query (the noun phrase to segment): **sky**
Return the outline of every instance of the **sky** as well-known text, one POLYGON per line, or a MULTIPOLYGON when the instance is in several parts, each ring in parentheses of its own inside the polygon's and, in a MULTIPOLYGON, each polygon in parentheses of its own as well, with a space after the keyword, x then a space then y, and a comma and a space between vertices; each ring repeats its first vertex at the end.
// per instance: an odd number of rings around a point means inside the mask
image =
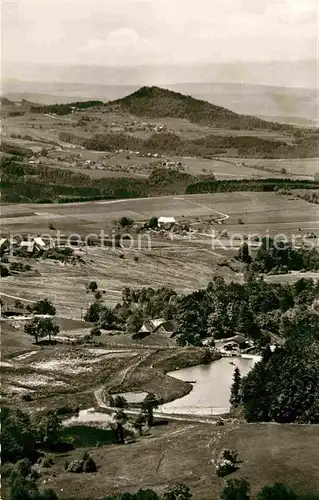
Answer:
POLYGON ((207 1, 155 0, 135 1, 81 0, 36 0, 2 0, 2 61, 11 63, 18 62, 78 64, 93 64, 109 66, 134 66, 138 65, 212 63, 240 61, 288 61, 317 59, 318 43, 318 0, 211 0, 207 1))

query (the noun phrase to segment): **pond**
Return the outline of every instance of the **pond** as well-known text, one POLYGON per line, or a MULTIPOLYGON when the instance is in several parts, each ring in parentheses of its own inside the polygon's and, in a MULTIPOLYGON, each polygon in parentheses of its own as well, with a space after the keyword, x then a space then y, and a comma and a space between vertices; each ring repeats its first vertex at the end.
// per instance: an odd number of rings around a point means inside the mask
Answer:
POLYGON ((90 408, 79 411, 79 413, 63 420, 63 426, 67 427, 69 426, 86 424, 93 423, 97 423, 109 424, 112 420, 112 414, 96 411, 94 408, 90 408))
POLYGON ((193 382, 193 388, 191 392, 185 396, 160 406, 159 409, 162 413, 179 414, 208 415, 218 415, 228 412, 230 408, 229 402, 230 392, 234 370, 237 365, 242 376, 246 375, 257 361, 261 358, 257 356, 245 357, 224 357, 209 364, 195 366, 167 373, 167 375, 186 381, 193 382))

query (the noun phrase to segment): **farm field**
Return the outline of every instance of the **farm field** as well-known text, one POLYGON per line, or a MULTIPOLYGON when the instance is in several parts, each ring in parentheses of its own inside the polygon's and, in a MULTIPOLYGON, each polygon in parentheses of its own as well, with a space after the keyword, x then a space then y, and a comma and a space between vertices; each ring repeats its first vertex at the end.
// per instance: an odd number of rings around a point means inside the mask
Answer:
MULTIPOLYGON (((51 221, 55 224, 56 228, 69 233, 73 231, 85 232, 90 230, 94 231, 112 228, 111 222, 125 216, 130 217, 134 220, 142 222, 149 219, 153 216, 172 216, 179 220, 184 218, 200 223, 202 218, 217 218, 222 214, 228 215, 223 224, 226 230, 245 233, 253 231, 263 234, 268 229, 271 233, 283 231, 306 231, 318 229, 318 207, 301 199, 295 197, 273 193, 251 192, 233 192, 231 193, 220 193, 156 197, 135 199, 99 201, 63 204, 31 204, 3 205, 0 219, 2 230, 4 234, 11 231, 22 232, 37 232, 50 233, 48 228, 51 221), (244 224, 239 223, 240 218, 244 224)), ((216 230, 221 228, 217 226, 216 230)))

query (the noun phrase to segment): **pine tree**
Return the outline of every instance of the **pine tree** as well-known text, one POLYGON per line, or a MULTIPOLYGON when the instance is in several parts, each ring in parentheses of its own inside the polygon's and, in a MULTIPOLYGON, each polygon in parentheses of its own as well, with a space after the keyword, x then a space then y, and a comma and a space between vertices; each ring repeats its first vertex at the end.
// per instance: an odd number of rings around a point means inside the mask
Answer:
POLYGON ((238 367, 236 367, 234 371, 233 378, 233 383, 231 389, 230 402, 231 406, 235 408, 239 406, 241 402, 241 376, 240 371, 238 367))

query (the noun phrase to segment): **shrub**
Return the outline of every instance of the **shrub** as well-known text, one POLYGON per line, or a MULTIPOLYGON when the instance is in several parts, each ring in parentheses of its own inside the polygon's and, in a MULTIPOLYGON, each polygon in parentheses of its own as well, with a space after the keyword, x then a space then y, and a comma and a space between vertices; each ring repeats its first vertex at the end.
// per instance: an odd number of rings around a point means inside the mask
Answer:
POLYGON ((221 453, 217 462, 216 467, 216 472, 217 476, 222 477, 226 476, 232 472, 236 469, 237 457, 237 452, 236 452, 232 450, 224 449, 221 453))
POLYGON ((32 269, 30 265, 26 264, 25 266, 23 263, 17 262, 12 262, 10 265, 10 270, 16 272, 23 272, 28 271, 32 269))
POLYGON ((227 481, 225 488, 221 491, 221 500, 249 500, 250 486, 248 482, 245 478, 236 478, 231 480, 227 481))
POLYGON ((95 461, 89 456, 85 462, 84 463, 83 468, 83 472, 86 473, 93 473, 97 471, 97 467, 95 461))
POLYGON ((15 465, 10 462, 6 462, 8 463, 3 464, 0 469, 0 473, 2 478, 9 478, 11 475, 15 467, 15 465))
POLYGON ((96 282, 95 281, 91 281, 88 286, 88 289, 92 292, 96 292, 98 288, 98 286, 96 282))
POLYGON ((189 488, 186 484, 182 483, 176 483, 175 485, 169 486, 165 488, 163 496, 163 500, 190 500, 193 496, 189 488))
POLYGON ((20 308, 23 309, 25 307, 23 303, 19 300, 16 300, 14 305, 16 308, 20 308))
POLYGON ((153 229, 156 229, 158 226, 158 218, 155 216, 154 216, 150 219, 149 223, 149 227, 153 229))
POLYGON ((103 296, 101 290, 100 292, 99 290, 95 292, 94 295, 95 300, 98 301, 102 300, 103 296))
POLYGON ((130 227, 134 224, 134 220, 125 216, 121 218, 119 222, 120 226, 124 228, 129 227, 130 227))
POLYGON ((40 467, 47 468, 51 467, 55 463, 54 459, 54 455, 53 455, 49 453, 39 458, 38 463, 40 467))
POLYGON ((0 277, 6 277, 10 275, 10 273, 7 267, 1 264, 0 265, 0 277))
POLYGON ((284 485, 280 483, 276 483, 272 486, 265 486, 258 494, 258 500, 295 500, 297 497, 296 493, 292 490, 284 485))
POLYGON ((83 469, 85 461, 82 459, 78 460, 75 460, 69 463, 67 468, 67 472, 74 473, 79 473, 83 472, 83 469))

